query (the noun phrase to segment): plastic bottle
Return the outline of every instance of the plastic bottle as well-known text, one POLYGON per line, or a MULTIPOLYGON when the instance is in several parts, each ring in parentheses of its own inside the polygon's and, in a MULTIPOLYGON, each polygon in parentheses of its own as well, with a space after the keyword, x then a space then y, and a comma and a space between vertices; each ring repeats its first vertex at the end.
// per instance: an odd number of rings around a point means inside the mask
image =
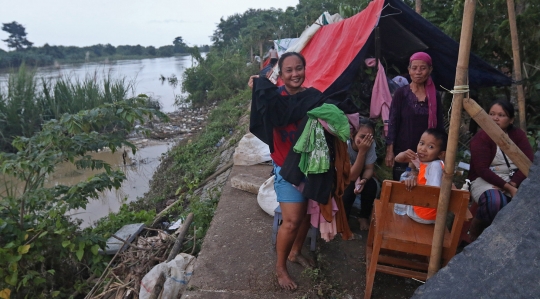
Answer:
MULTIPOLYGON (((407 212, 407 205, 401 204, 394 204, 394 212, 399 215, 405 215, 407 212)), ((407 180, 411 175, 411 168, 409 167, 407 167, 405 172, 400 176, 400 182, 403 181, 407 180)))
POLYGON ((461 190, 469 191, 471 183, 472 182, 468 179, 466 179, 465 182, 462 187, 461 190))

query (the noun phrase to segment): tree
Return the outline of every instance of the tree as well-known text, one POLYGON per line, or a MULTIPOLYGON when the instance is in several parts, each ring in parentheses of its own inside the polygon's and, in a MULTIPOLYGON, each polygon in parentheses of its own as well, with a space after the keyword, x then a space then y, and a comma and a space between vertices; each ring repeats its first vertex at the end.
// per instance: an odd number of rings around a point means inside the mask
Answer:
POLYGON ((10 23, 3 23, 2 30, 10 34, 9 35, 8 39, 2 40, 7 43, 9 48, 13 48, 18 51, 27 48, 32 47, 33 43, 27 40, 26 37, 27 33, 25 27, 18 23, 14 21, 10 23))
POLYGON ((11 298, 67 298, 74 290, 87 291, 86 279, 92 274, 98 276, 103 270, 107 258, 98 254, 99 247, 104 248, 105 242, 102 236, 94 233, 81 231, 77 221, 66 215, 67 211, 78 208, 84 208, 91 199, 97 199, 101 191, 119 188, 126 175, 101 160, 95 160, 89 153, 107 149, 113 152, 125 146, 129 148, 135 153, 136 147, 126 140, 127 133, 134 129, 136 123, 142 123, 156 116, 166 120, 165 114, 145 107, 145 98, 133 98, 72 114, 65 114, 59 119, 55 119, 44 124, 43 129, 31 137, 17 137, 12 143, 18 150, 17 154, 0 153, 0 173, 18 179, 23 186, 21 194, 8 189, 0 195, 0 292, 0 298, 7 298, 1 294, 12 294, 11 298), (58 185, 47 187, 44 183, 61 163, 72 163, 79 169, 94 169, 103 171, 76 185, 58 185))
POLYGON ((106 44, 104 47, 104 50, 103 50, 105 54, 110 55, 114 55, 116 52, 116 48, 110 44, 106 44))
POLYGON ((153 46, 150 46, 146 47, 146 53, 149 55, 155 56, 157 53, 156 48, 153 46))
POLYGON ((189 48, 189 46, 184 42, 182 37, 180 35, 173 40, 174 50, 175 53, 183 53, 187 52, 187 48, 189 48))
POLYGON ((167 57, 175 55, 174 54, 174 46, 166 45, 168 46, 162 46, 157 49, 157 53, 160 57, 161 56, 167 57))
MULTIPOLYGON (((511 70, 513 65, 513 56, 508 17, 508 10, 506 0, 493 0, 476 7, 471 51, 481 57, 492 65, 500 69, 506 68, 511 70)), ((517 23, 524 77, 525 93, 527 105, 527 119, 529 127, 536 128, 540 117, 537 108, 539 104, 538 100, 540 95, 540 52, 536 49, 540 48, 540 24, 538 20, 540 13, 540 4, 534 2, 516 1, 517 23)), ((463 1, 453 1, 423 0, 422 7, 422 16, 440 28, 447 34, 456 40, 459 40, 461 29, 461 22, 463 14, 463 1)), ((484 100, 479 96, 480 103, 486 104, 504 91, 495 90, 490 94, 484 96, 484 100)), ((406 2, 412 6, 412 1, 406 2)))

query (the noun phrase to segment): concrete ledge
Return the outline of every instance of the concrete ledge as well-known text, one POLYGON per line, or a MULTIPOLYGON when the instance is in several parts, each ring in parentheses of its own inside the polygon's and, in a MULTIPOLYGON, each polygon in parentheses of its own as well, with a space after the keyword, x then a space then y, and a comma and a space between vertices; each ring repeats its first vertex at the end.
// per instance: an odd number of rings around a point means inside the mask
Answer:
POLYGON ((258 194, 259 189, 262 184, 267 180, 267 178, 263 178, 256 176, 244 174, 240 174, 231 178, 231 186, 234 188, 242 190, 254 194, 258 194))

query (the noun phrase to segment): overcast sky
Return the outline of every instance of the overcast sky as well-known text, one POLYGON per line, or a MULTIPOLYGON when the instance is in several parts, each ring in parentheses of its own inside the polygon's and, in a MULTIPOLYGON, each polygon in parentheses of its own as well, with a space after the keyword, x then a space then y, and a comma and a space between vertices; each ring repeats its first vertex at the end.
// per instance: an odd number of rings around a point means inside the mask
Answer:
MULTIPOLYGON (((42 46, 46 43, 51 45, 78 46, 88 46, 96 44, 129 45, 155 46, 156 47, 171 44, 175 37, 181 36, 188 45, 212 44, 210 38, 221 18, 244 12, 250 8, 268 9, 272 7, 284 9, 298 4, 298 0, 139 0, 0 0, 0 23, 18 22, 26 28, 27 39, 37 46, 42 46)), ((9 34, 0 30, 0 40, 6 39, 9 34)), ((6 42, 0 41, 0 48, 7 50, 6 42)))

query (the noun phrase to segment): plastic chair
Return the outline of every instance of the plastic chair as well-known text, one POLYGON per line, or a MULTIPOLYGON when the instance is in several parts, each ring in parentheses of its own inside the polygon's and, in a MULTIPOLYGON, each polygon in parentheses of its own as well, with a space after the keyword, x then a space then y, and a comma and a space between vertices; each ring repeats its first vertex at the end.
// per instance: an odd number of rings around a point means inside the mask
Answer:
MULTIPOLYGON (((282 222, 282 215, 281 210, 279 204, 274 211, 274 216, 272 232, 272 244, 274 249, 275 249, 277 238, 278 229, 282 222)), ((316 250, 316 241, 317 237, 318 229, 312 226, 309 231, 307 237, 310 238, 310 248, 311 252, 316 250)))

